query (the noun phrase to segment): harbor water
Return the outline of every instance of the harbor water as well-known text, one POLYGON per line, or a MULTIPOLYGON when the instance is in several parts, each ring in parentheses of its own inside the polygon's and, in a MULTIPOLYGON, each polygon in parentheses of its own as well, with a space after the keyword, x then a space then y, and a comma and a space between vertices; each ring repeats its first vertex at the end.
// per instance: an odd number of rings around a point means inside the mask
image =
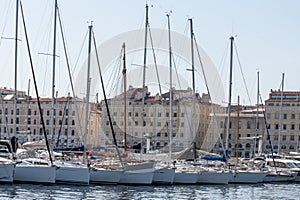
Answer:
POLYGON ((92 200, 92 199, 129 200, 135 199, 144 200, 148 199, 157 200, 174 199, 179 200, 186 199, 190 200, 197 199, 211 199, 215 200, 232 199, 240 199, 244 200, 251 199, 255 199, 259 200, 264 199, 294 199, 300 199, 300 184, 296 183, 282 183, 278 184, 268 183, 263 183, 259 184, 240 184, 218 185, 184 185, 162 186, 136 186, 114 185, 94 185, 84 186, 62 185, 50 185, 16 184, 6 184, 0 185, 0 199, 15 199, 19 200, 32 199, 51 199, 55 200, 76 199, 83 199, 92 200))

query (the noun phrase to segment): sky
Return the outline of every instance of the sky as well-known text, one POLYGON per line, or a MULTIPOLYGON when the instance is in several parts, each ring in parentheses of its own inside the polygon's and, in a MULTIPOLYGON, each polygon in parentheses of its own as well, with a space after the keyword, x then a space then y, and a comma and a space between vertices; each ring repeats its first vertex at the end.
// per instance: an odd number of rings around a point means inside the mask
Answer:
MULTIPOLYGON (((167 29, 167 22, 166 13, 170 13, 171 29, 188 37, 187 22, 189 18, 193 19, 194 32, 197 42, 210 58, 218 71, 224 87, 224 93, 228 94, 229 72, 229 36, 235 36, 235 45, 237 54, 234 55, 232 101, 236 102, 239 95, 243 104, 255 104, 257 92, 257 73, 260 73, 260 91, 263 100, 266 100, 271 89, 275 90, 281 88, 282 76, 284 72, 284 90, 300 90, 298 83, 300 68, 300 28, 299 24, 300 14, 299 10, 300 4, 299 0, 246 0, 242 1, 230 0, 190 0, 186 1, 172 0, 129 0, 125 1, 117 0, 104 1, 98 0, 58 0, 70 61, 75 73, 85 62, 87 55, 86 36, 90 22, 93 21, 93 29, 99 45, 122 33, 144 28, 145 20, 145 6, 147 2, 150 7, 149 12, 150 28, 167 29)), ((43 54, 52 54, 53 42, 53 16, 54 0, 22 0, 27 29, 29 38, 41 96, 51 97, 52 57, 43 54)), ((0 45, 0 86, 14 88, 14 40, 5 38, 15 38, 15 1, 9 0, 0 0, 0 32, 1 36, 0 45)), ((23 26, 19 17, 19 27, 18 89, 27 91, 28 85, 28 80, 32 79, 29 66, 23 26)), ((59 96, 64 96, 69 92, 67 80, 67 74, 61 37, 57 37, 57 57, 56 88, 59 92, 59 96)), ((205 93, 201 87, 196 86, 198 93, 205 93)))

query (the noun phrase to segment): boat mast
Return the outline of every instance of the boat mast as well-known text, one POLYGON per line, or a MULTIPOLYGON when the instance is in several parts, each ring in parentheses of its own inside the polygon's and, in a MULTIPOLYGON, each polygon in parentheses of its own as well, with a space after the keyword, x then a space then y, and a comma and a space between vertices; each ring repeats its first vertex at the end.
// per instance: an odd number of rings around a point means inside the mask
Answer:
POLYGON ((53 53, 52 55, 53 59, 52 76, 52 106, 51 123, 52 126, 51 131, 52 139, 53 139, 55 132, 55 124, 54 120, 55 112, 55 74, 56 50, 56 33, 57 15, 57 0, 55 0, 54 18, 53 41, 53 53))
POLYGON ((257 103, 256 110, 256 125, 255 130, 256 128, 256 134, 254 138, 254 152, 253 157, 255 157, 256 149, 256 142, 258 135, 259 122, 258 119, 259 103, 259 92, 260 94, 259 89, 259 70, 257 73, 258 78, 257 81, 258 81, 257 84, 257 101, 256 105, 257 103))
POLYGON ((126 82, 127 84, 126 75, 126 59, 125 55, 126 57, 125 50, 125 44, 124 42, 122 46, 123 52, 123 69, 122 74, 123 72, 124 89, 124 151, 126 155, 127 145, 127 134, 126 136, 127 132, 127 108, 126 110, 127 100, 126 102, 127 94, 126 89, 127 87, 126 82))
POLYGON ((170 79, 169 97, 169 121, 170 119, 169 124, 169 161, 171 161, 172 147, 172 98, 173 100, 172 91, 172 56, 171 41, 170 24, 170 14, 167 14, 168 24, 168 28, 169 46, 169 57, 170 79))
MULTIPOLYGON (((148 17, 148 4, 146 4, 146 13, 145 30, 145 37, 144 50, 144 54, 143 71, 143 84, 142 93, 143 91, 142 98, 142 129, 141 138, 143 138, 143 135, 145 123, 145 94, 146 96, 145 91, 146 85, 145 87, 146 70, 147 52, 147 33, 149 24, 148 17)), ((141 152, 139 153, 142 153, 143 146, 142 145, 143 143, 141 139, 141 152)))
POLYGON ((88 60, 87 77, 86 94, 85 117, 85 131, 83 139, 84 147, 84 163, 86 160, 86 140, 88 132, 88 128, 89 112, 89 105, 90 87, 91 82, 90 73, 90 69, 91 51, 91 44, 92 30, 93 26, 91 21, 91 25, 87 28, 89 28, 89 35, 88 52, 88 60))
POLYGON ((236 132, 236 144, 235 146, 236 150, 235 154, 236 152, 236 165, 237 167, 238 159, 238 146, 239 148, 238 143, 239 127, 239 119, 240 103, 240 96, 238 96, 238 102, 237 113, 237 117, 236 132))
POLYGON ((282 73, 282 77, 281 90, 280 106, 280 110, 279 117, 280 123, 278 131, 278 154, 279 154, 281 149, 280 144, 281 131, 282 123, 282 113, 283 101, 283 97, 284 81, 284 73, 282 73))
POLYGON ((190 21, 191 43, 191 51, 192 69, 192 84, 193 90, 192 99, 193 103, 192 112, 192 121, 191 119, 193 129, 192 140, 190 141, 193 141, 194 157, 194 161, 196 161, 196 140, 195 142, 196 136, 196 126, 195 105, 195 97, 196 99, 195 92, 195 78, 194 71, 195 73, 194 64, 194 48, 193 44, 194 44, 193 40, 194 38, 193 25, 192 18, 190 18, 189 21, 190 21))
POLYGON ((231 106, 232 84, 232 71, 233 61, 232 63, 233 59, 233 47, 234 37, 232 36, 229 38, 231 43, 230 50, 230 70, 229 83, 229 87, 228 106, 227 110, 228 108, 227 127, 227 131, 225 145, 226 143, 225 147, 225 150, 228 151, 228 146, 230 130, 230 120, 231 106))
POLYGON ((18 24, 19 2, 21 0, 16 0, 16 16, 15 33, 15 70, 14 79, 15 77, 14 84, 14 122, 16 122, 12 124, 14 124, 14 129, 13 136, 16 136, 16 127, 17 113, 16 115, 17 107, 17 71, 18 51, 18 24))

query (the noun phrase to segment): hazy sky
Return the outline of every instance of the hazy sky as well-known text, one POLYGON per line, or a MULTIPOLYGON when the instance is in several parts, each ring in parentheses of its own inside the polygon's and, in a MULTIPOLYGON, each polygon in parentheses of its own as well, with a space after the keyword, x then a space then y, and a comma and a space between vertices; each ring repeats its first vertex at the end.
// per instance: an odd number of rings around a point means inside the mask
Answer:
MULTIPOLYGON (((225 0, 190 0, 186 1, 172 0, 149 0, 147 4, 151 5, 149 12, 150 28, 167 28, 166 12, 172 11, 171 18, 171 30, 187 35, 187 19, 192 17, 194 21, 194 30, 197 41, 210 57, 215 64, 222 78, 226 94, 228 82, 229 55, 228 48, 230 35, 238 35, 235 39, 238 55, 252 103, 256 103, 257 77, 257 72, 260 71, 260 88, 263 99, 267 99, 270 89, 279 89, 281 82, 282 73, 285 73, 285 90, 300 90, 298 82, 300 71, 300 31, 299 27, 300 11, 300 0, 253 0, 249 1, 225 0)), ((70 57, 73 66, 78 59, 78 66, 82 65, 87 52, 85 45, 80 58, 79 56, 88 28, 88 21, 93 21, 94 29, 98 45, 121 33, 137 29, 143 28, 145 21, 145 7, 146 1, 138 0, 112 0, 108 1, 94 0, 58 0, 70 57)), ((53 12, 54 0, 22 0, 31 45, 33 52, 33 60, 38 67, 36 71, 38 75, 41 94, 45 96, 51 96, 49 83, 52 70, 52 58, 38 53, 52 53, 53 12)), ((0 79, 0 86, 14 87, 14 40, 1 39, 0 46, 0 64, 1 68, 0 79)), ((15 15, 15 0, 0 0, 0 31, 1 37, 10 38, 14 37, 15 15)), ((21 39, 19 53, 19 68, 18 89, 27 90, 27 83, 31 75, 29 70, 24 32, 20 22, 19 38, 21 39)), ((249 103, 240 71, 239 63, 235 62, 233 84, 233 102, 240 94, 242 103, 249 103)), ((57 74, 57 89, 62 90, 66 88, 65 82, 67 75, 63 71, 57 74)), ((60 38, 58 41, 58 67, 64 65, 63 51, 60 38)), ((66 91, 62 91, 60 95, 65 95, 66 91)), ((201 93, 206 91, 197 91, 201 93)))

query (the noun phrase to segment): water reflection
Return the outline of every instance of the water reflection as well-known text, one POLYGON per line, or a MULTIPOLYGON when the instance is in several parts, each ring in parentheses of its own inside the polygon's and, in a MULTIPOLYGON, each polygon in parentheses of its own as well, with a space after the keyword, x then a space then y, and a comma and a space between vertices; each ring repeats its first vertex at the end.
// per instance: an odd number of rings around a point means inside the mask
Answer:
POLYGON ((133 199, 144 200, 153 199, 158 200, 171 199, 182 200, 187 199, 191 200, 196 199, 262 199, 274 199, 275 197, 278 199, 297 199, 300 192, 300 185, 296 183, 294 184, 261 184, 247 185, 249 184, 241 185, 237 184, 233 185, 198 185, 154 186, 109 186, 105 185, 103 186, 97 185, 83 186, 61 185, 43 185, 21 184, 10 184, 0 185, 0 199, 51 199, 55 200, 74 199, 99 199, 122 200, 133 199))

